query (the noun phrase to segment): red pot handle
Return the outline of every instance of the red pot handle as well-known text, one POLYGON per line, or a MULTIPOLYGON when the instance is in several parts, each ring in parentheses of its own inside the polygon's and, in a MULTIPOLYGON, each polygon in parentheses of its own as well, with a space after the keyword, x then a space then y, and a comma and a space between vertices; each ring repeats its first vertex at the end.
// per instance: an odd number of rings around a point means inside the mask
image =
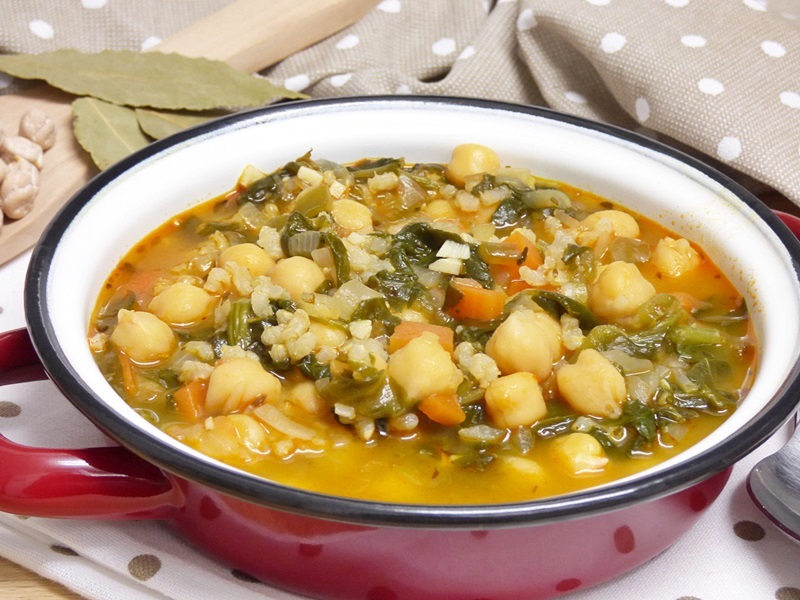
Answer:
MULTIPOLYGON (((68 518, 113 519, 165 519, 182 504, 182 495, 177 484, 161 470, 122 447, 105 447, 85 449, 45 449, 19 445, 0 435, 0 511, 32 516, 68 518)), ((0 385, 40 380, 47 378, 26 329, 20 329, 0 334, 0 385)))

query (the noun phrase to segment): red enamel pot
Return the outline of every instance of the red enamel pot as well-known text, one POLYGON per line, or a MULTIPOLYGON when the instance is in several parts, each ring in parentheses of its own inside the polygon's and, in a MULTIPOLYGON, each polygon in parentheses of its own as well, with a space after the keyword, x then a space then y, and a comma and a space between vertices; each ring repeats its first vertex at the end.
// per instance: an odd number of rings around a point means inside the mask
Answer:
POLYGON ((59 451, 22 447, 0 437, 0 510, 28 515, 101 519, 160 519, 205 552, 270 583, 319 598, 382 600, 407 598, 436 600, 550 598, 613 578, 661 553, 692 526, 722 490, 733 464, 761 444, 791 416, 800 390, 797 342, 800 337, 799 242, 779 219, 738 184, 690 157, 633 133, 539 108, 456 98, 384 97, 300 102, 234 115, 157 142, 105 171, 79 192, 54 219, 34 252, 26 281, 25 306, 29 329, 0 336, 0 384, 50 376, 67 398, 121 447, 59 451), (748 302, 758 342, 758 371, 751 391, 734 414, 709 437, 668 462, 637 475, 580 493, 515 504, 434 506, 369 502, 292 489, 232 468, 181 445, 142 419, 113 392, 92 360, 86 340, 89 316, 103 281, 121 257, 145 235, 185 207, 226 191, 248 162, 268 171, 313 147, 316 156, 344 162, 367 156, 401 155, 415 161, 447 162, 452 146, 469 141, 493 147, 504 161, 609 197, 699 243, 742 292, 748 302))

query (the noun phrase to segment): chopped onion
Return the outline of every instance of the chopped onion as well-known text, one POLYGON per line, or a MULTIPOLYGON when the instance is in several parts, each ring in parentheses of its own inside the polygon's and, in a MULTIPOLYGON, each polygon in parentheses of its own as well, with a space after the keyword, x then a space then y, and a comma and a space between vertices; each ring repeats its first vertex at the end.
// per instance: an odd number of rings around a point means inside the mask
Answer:
POLYGON ((437 252, 435 256, 442 258, 448 258, 465 260, 469 258, 471 253, 469 245, 453 241, 454 240, 446 240, 437 252))
POLYGON ((325 247, 317 248, 311 252, 311 258, 321 269, 334 269, 335 267, 334 256, 332 250, 327 246, 325 247))
POLYGON ((654 367, 652 361, 631 356, 618 349, 610 349, 601 353, 609 360, 620 367, 625 375, 632 375, 644 373, 652 371, 654 367))
POLYGON ((268 404, 264 404, 253 410, 253 414, 268 426, 290 437, 305 440, 312 440, 315 436, 314 430, 298 423, 294 421, 282 413, 279 409, 272 405, 268 404))
POLYGON ((408 176, 404 174, 400 174, 398 184, 400 203, 404 209, 412 208, 421 202, 426 198, 426 194, 423 188, 408 176))
POLYGON ((342 310, 341 318, 349 321, 354 311, 363 301, 375 298, 382 298, 383 296, 378 292, 370 288, 360 281, 356 279, 353 279, 341 285, 335 293, 333 297, 337 299, 341 302, 342 310))
POLYGON ((289 256, 303 256, 307 258, 311 257, 313 251, 318 248, 321 235, 318 231, 306 231, 295 234, 289 238, 287 246, 289 256))
POLYGON ((429 270, 452 275, 459 275, 461 272, 463 262, 456 258, 440 258, 429 265, 429 270))

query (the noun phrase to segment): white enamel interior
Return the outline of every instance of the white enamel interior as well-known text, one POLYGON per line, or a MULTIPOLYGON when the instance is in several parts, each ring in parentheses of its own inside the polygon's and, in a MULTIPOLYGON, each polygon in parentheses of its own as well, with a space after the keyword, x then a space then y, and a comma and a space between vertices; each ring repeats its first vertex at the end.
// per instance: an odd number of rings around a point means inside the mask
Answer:
POLYGON ((313 148, 313 157, 345 162, 369 156, 402 156, 409 160, 446 162, 454 145, 472 141, 495 148, 504 164, 527 167, 539 175, 563 181, 600 194, 666 224, 670 229, 701 244, 748 298, 759 339, 759 371, 753 390, 733 416, 708 438, 658 470, 704 451, 747 423, 775 395, 798 357, 800 289, 787 251, 771 230, 743 203, 714 180, 676 160, 603 133, 554 120, 509 111, 454 104, 407 102, 400 99, 394 102, 345 104, 301 108, 257 118, 171 147, 138 164, 100 191, 70 224, 55 252, 47 283, 47 306, 57 338, 80 377, 130 424, 203 462, 217 463, 181 445, 137 416, 108 386, 89 353, 86 341, 87 322, 103 281, 124 254, 145 235, 181 210, 231 189, 243 167, 249 163, 269 172, 313 148))

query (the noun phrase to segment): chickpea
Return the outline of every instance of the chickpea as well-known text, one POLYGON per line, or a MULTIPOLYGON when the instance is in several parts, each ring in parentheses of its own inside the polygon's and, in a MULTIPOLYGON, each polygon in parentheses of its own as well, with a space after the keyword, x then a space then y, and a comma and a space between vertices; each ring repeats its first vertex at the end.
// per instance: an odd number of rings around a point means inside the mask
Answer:
POLYGON ((615 261, 600 270, 598 277, 591 285, 589 289, 589 308, 601 318, 615 321, 631 315, 638 307, 656 294, 654 286, 644 278, 634 264, 621 261, 615 261))
POLYGON ((368 207, 357 201, 350 199, 343 199, 333 202, 331 210, 331 215, 339 227, 349 233, 355 232, 364 233, 369 233, 373 231, 372 212, 368 207))
POLYGON ((575 363, 562 366, 556 373, 556 382, 559 391, 564 400, 580 413, 593 416, 616 418, 622 414, 622 405, 627 396, 626 384, 623 376, 610 361, 596 350, 590 348, 581 351, 575 363))
POLYGON ((450 353, 443 348, 434 334, 426 332, 390 355, 388 363, 388 375, 403 391, 410 402, 417 402, 428 396, 439 393, 454 393, 465 376, 453 362, 450 353))
POLYGON ((442 199, 437 200, 434 200, 424 205, 421 210, 433 220, 452 219, 458 219, 458 213, 450 201, 442 199))
POLYGON ((208 412, 212 414, 228 413, 241 409, 257 400, 263 399, 268 402, 273 402, 279 399, 281 394, 281 384, 277 377, 266 371, 258 360, 242 357, 221 361, 217 364, 209 377, 209 381, 205 404, 208 412))
POLYGON ((45 151, 49 149, 54 145, 56 138, 56 129, 55 124, 51 118, 43 111, 37 108, 33 108, 26 113, 21 119, 19 129, 19 135, 28 139, 37 144, 45 151))
POLYGON ((171 328, 154 314, 143 311, 133 311, 122 309, 118 312, 118 323, 110 337, 112 342, 135 362, 145 364, 158 362, 170 356, 177 346, 177 341, 171 328))
POLYGON ((0 186, 0 206, 7 218, 18 219, 24 217, 33 209, 35 197, 39 188, 39 171, 34 165, 23 159, 16 159, 8 165, 7 172, 0 186))
POLYGON ((279 260, 270 273, 270 277, 273 283, 287 290, 291 298, 296 301, 300 301, 304 293, 313 293, 325 280, 325 276, 321 268, 313 260, 299 256, 295 256, 279 260))
POLYGON ((603 210, 591 214, 582 220, 579 227, 583 230, 588 231, 594 230, 602 220, 608 223, 615 237, 624 237, 635 238, 639 236, 640 230, 638 223, 635 218, 628 214, 617 210, 603 210))
POLYGON ((452 183, 462 187, 468 177, 484 173, 493 174, 501 167, 500 162, 496 153, 490 148, 477 144, 461 144, 453 149, 451 159, 445 171, 446 178, 452 183))
POLYGON ((693 270, 699 266, 701 261, 699 253, 693 248, 688 240, 681 238, 676 240, 670 237, 665 237, 659 241, 655 248, 651 257, 651 261, 662 274, 673 278, 677 278, 688 272, 693 270))
POLYGON ((217 417, 217 419, 225 418, 232 424, 238 436, 239 442, 250 450, 256 452, 262 452, 269 440, 268 433, 258 420, 251 416, 243 414, 232 414, 224 417, 217 417))
POLYGON ((256 277, 265 275, 274 267, 275 263, 265 251, 265 250, 253 243, 243 243, 230 246, 221 252, 218 262, 219 266, 224 268, 227 264, 232 262, 246 268, 252 277, 256 277))
POLYGON ((505 375, 522 371, 532 373, 541 382, 551 374, 553 363, 561 357, 561 331, 559 323, 546 313, 525 309, 513 312, 495 331, 486 346, 486 352, 496 363, 501 372, 505 375))
POLYGON ((147 308, 162 320, 171 325, 186 325, 193 324, 213 316, 210 312, 214 301, 212 296, 202 288, 183 282, 178 282, 171 285, 153 298, 147 308))
POLYGON ((308 413, 316 415, 324 414, 328 408, 328 404, 324 401, 317 391, 315 384, 312 381, 304 380, 294 384, 288 389, 287 396, 287 400, 300 407, 308 413))
POLYGON ((572 475, 579 475, 592 474, 603 470, 609 460, 606 456, 602 446, 597 439, 587 433, 578 432, 567 434, 554 440, 551 447, 554 461, 572 475))
POLYGON ((526 372, 518 372, 495 379, 487 388, 485 394, 486 407, 491 421, 497 426, 503 428, 515 428, 521 426, 531 425, 547 415, 547 410, 540 386, 533 374, 526 372))
POLYGON ((343 344, 349 337, 345 330, 315 321, 312 321, 309 326, 309 331, 316 337, 317 343, 315 348, 319 348, 325 346, 337 348, 343 344))
POLYGON ((36 143, 22 136, 9 136, 4 139, 2 143, 2 153, 12 158, 25 160, 34 165, 37 169, 41 169, 43 165, 43 148, 36 143))

